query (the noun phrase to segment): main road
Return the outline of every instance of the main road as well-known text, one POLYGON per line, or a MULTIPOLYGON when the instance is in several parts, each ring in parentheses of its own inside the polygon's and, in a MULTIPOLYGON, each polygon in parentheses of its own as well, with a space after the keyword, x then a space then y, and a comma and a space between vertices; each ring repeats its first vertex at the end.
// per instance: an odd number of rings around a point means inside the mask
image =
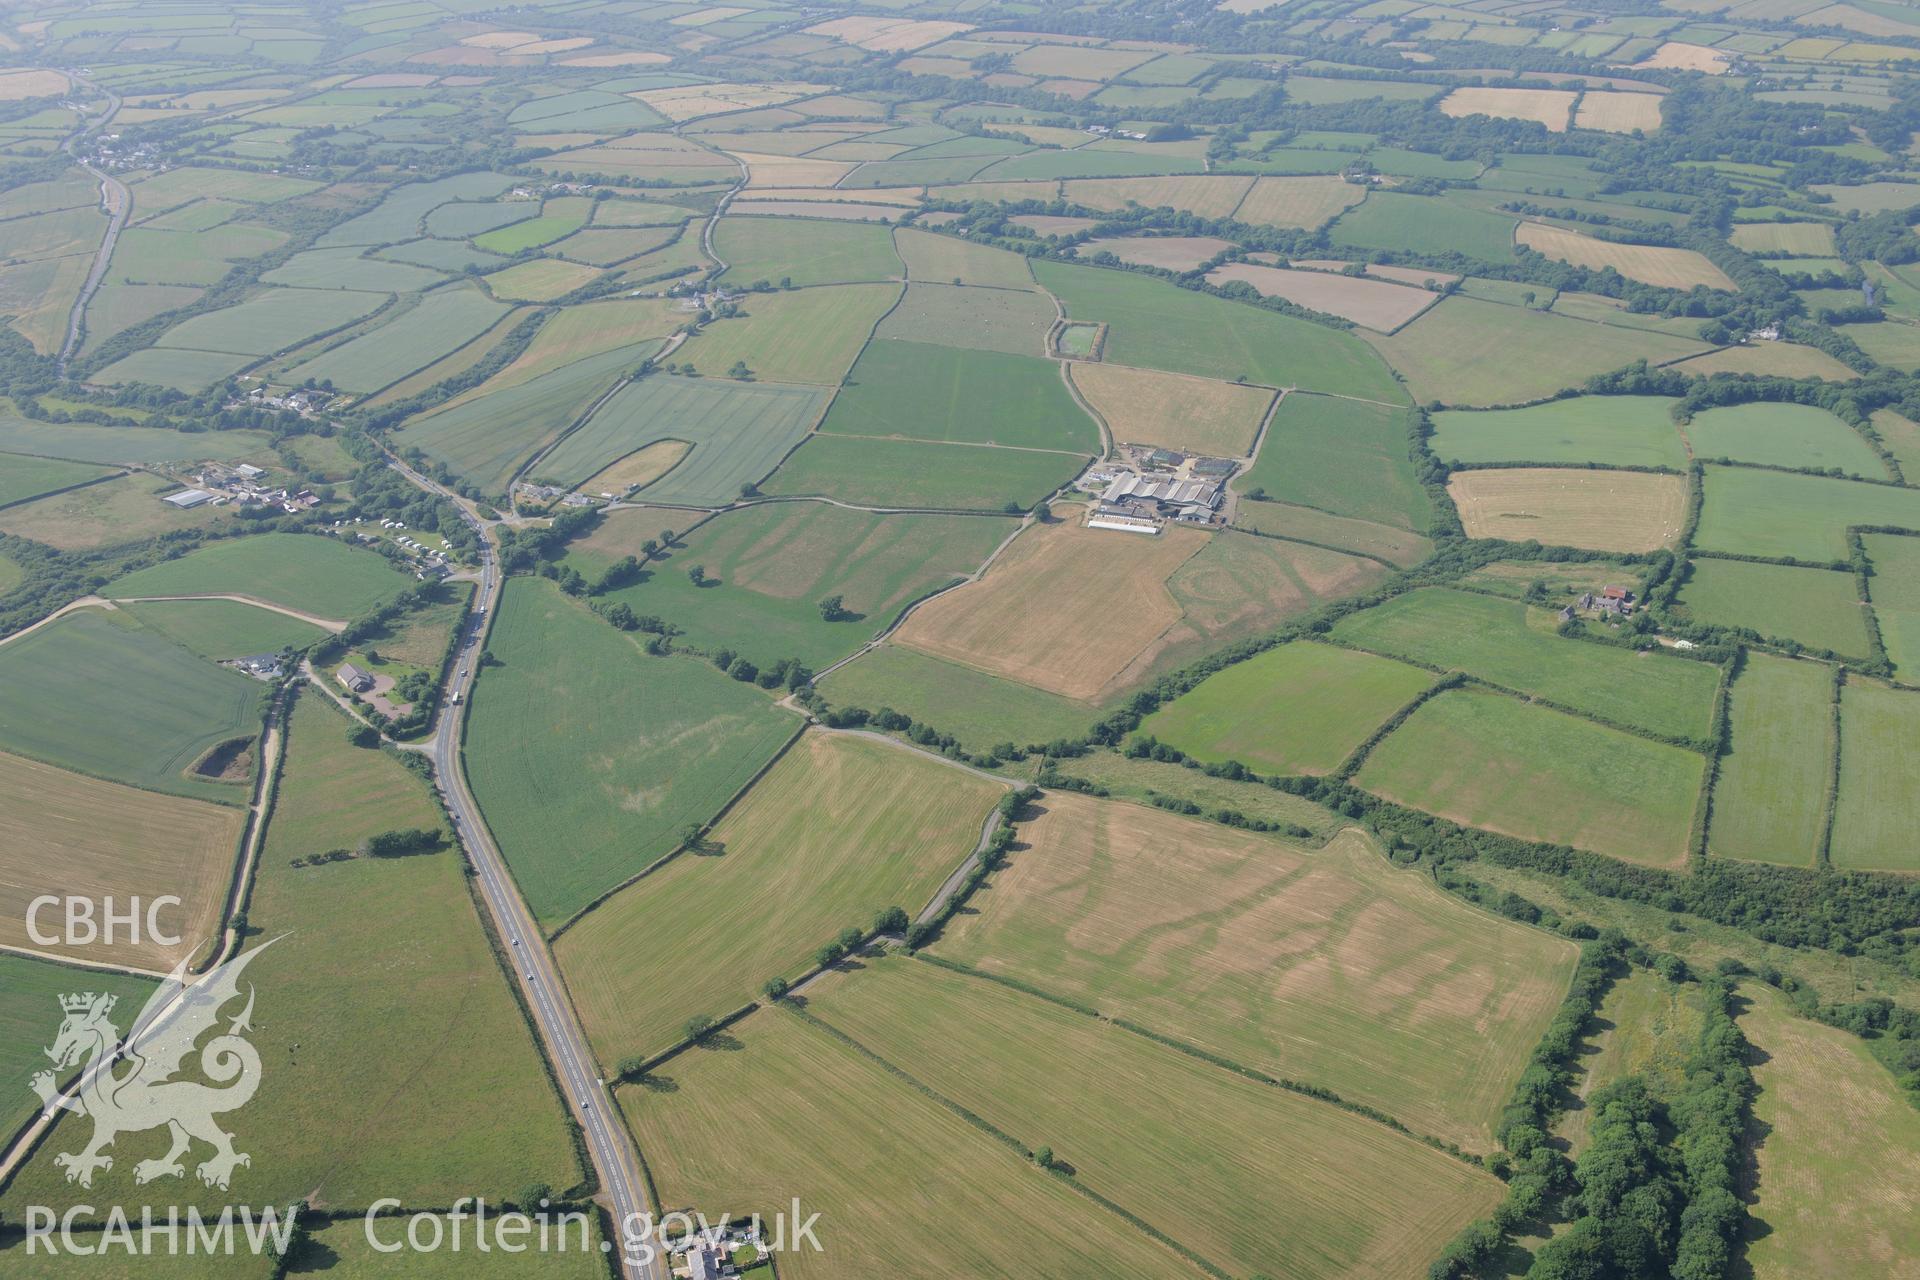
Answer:
POLYGON ((664 1258, 653 1254, 639 1259, 626 1253, 624 1236, 630 1225, 650 1221, 636 1150, 613 1111, 610 1091, 597 1073, 587 1043, 540 930, 517 887, 469 789, 463 768, 461 733, 488 622, 497 607, 503 583, 491 529, 467 501, 393 458, 389 461, 414 484, 451 501, 482 540, 481 577, 475 607, 460 641, 429 752, 457 837, 475 868, 477 879, 573 1114, 580 1124, 609 1209, 613 1215, 623 1274, 631 1280, 670 1280, 664 1258))

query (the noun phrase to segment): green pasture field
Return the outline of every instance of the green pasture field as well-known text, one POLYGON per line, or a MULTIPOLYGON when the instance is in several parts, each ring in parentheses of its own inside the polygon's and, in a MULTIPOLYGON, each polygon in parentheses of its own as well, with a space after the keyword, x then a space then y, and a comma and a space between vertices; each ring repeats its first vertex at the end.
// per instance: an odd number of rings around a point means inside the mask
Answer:
POLYGON ((780 1254, 780 1274, 790 1280, 819 1280, 856 1271, 882 1271, 901 1280, 946 1280, 954 1276, 996 1274, 1016 1255, 1037 1274, 1065 1280, 1183 1272, 1187 1265, 1015 1151, 837 1039, 778 1008, 759 1010, 706 1047, 675 1058, 641 1086, 625 1086, 617 1097, 665 1202, 694 1207, 716 1220, 722 1211, 771 1213, 795 1197, 823 1213, 816 1232, 823 1249, 780 1254), (911 1250, 894 1247, 902 1237, 913 1239, 911 1250), (910 1190, 900 1171, 913 1169, 910 1190))
POLYGON ((1920 781, 1910 764, 1920 750, 1920 695, 1865 680, 1849 680, 1841 695, 1840 775, 1829 857, 1836 867, 1872 870, 1920 870, 1920 854, 1911 835, 1920 821, 1920 781))
POLYGON ((1754 403, 1710 409, 1696 415, 1684 429, 1692 443, 1694 456, 1704 459, 1723 459, 1782 467, 1837 468, 1849 474, 1882 480, 1890 478, 1885 465, 1864 438, 1833 414, 1819 407, 1794 404, 1754 403))
POLYGON ((254 357, 243 354, 189 350, 155 346, 134 352, 92 375, 91 381, 110 386, 143 383, 189 393, 196 393, 228 377, 254 361, 254 357))
POLYGON ((1867 583, 1871 605, 1887 655, 1900 679, 1912 682, 1915 672, 1920 670, 1920 537, 1864 533, 1861 539, 1873 572, 1867 583))
POLYGON ((140 181, 134 191, 137 208, 150 212, 200 198, 214 198, 256 203, 272 203, 315 191, 321 184, 310 180, 252 170, 188 166, 169 170, 140 181))
POLYGON ((245 803, 246 790, 230 783, 194 779, 185 772, 216 744, 256 732, 263 686, 232 671, 216 667, 169 640, 140 628, 134 620, 87 608, 0 646, 0 748, 101 778, 173 794, 228 803, 245 803))
POLYGON ((912 228, 901 228, 895 235, 895 245, 907 268, 909 277, 916 282, 951 283, 1032 291, 1034 281, 1026 256, 948 235, 940 235, 912 228))
POLYGON ((705 377, 724 377, 737 361, 746 363, 754 377, 775 382, 828 385, 838 384, 859 355, 877 321, 900 296, 897 285, 877 284, 811 288, 778 293, 749 295, 739 303, 745 316, 718 320, 704 326, 699 336, 682 346, 673 356, 675 363, 691 363, 705 377))
POLYGON ((1706 351, 1705 343, 1642 330, 1603 325, 1459 295, 1444 300, 1394 335, 1367 335, 1367 339, 1403 377, 1416 400, 1454 406, 1496 406, 1528 402, 1582 383, 1586 378, 1644 359, 1652 364, 1706 351))
POLYGON ((919 441, 816 435, 806 441, 763 488, 770 494, 823 496, 864 506, 1000 511, 1009 504, 1027 510, 1076 476, 1084 461, 1075 455, 1028 449, 1005 449, 919 441))
POLYGON ((1806 866, 1813 865, 1824 834, 1827 792, 1834 747, 1831 726, 1832 669, 1826 665, 1750 652, 1727 697, 1732 741, 1720 764, 1714 790, 1708 848, 1711 855, 1806 866))
POLYGON ((284 244, 288 237, 281 231, 249 223, 230 223, 202 232, 164 231, 135 227, 124 230, 116 242, 107 278, 116 282, 152 285, 212 285, 226 275, 234 262, 258 256, 284 244))
MULTIPOLYGON (((1054 179, 1140 176, 1202 172, 1205 163, 1199 155, 1142 155, 1086 149, 1069 150, 1048 149, 1002 160, 970 176, 981 181, 1030 181, 1054 179)), ((1124 94, 1156 91, 1120 90, 1124 94)), ((1114 105, 1126 105, 1124 99, 1114 105)), ((966 180, 951 177, 949 181, 966 180)))
POLYGON ((1157 738, 1208 764, 1237 760, 1265 774, 1324 774, 1332 772, 1372 731, 1434 681, 1432 674, 1418 668, 1333 645, 1298 642, 1279 646, 1218 672, 1142 721, 1139 732, 1157 738))
POLYGON ((413 583, 380 556, 326 536, 275 532, 213 541, 179 558, 130 573, 106 589, 112 598, 229 593, 245 595, 344 622, 381 604, 413 583))
POLYGON ((735 501, 745 485, 763 480, 812 427, 828 393, 818 388, 656 374, 624 385, 584 425, 566 437, 532 468, 533 476, 577 486, 626 455, 655 442, 671 439, 689 442, 693 450, 668 473, 642 489, 647 501, 715 506, 735 501))
POLYGON ((883 516, 818 502, 766 503, 721 514, 681 537, 681 547, 648 565, 643 581, 606 592, 603 599, 628 603, 636 614, 663 617, 684 631, 683 643, 705 650, 732 649, 764 667, 784 658, 796 658, 816 671, 840 659, 892 623, 909 603, 972 573, 1017 526, 1012 519, 969 516, 917 515, 883 516), (843 595, 846 618, 825 621, 817 602, 831 595, 843 595), (685 570, 696 563, 704 567, 705 585, 695 587, 685 570))
POLYGON ((339 290, 297 289, 273 289, 237 305, 193 317, 168 330, 155 344, 159 347, 263 356, 288 349, 316 335, 366 317, 388 301, 380 294, 339 290))
POLYGON ((11 954, 0 954, 0 1072, 20 1085, 0 1108, 0 1131, 11 1134, 40 1110, 39 1100, 24 1086, 31 1076, 51 1065, 40 1050, 51 1043, 63 1017, 59 998, 71 992, 88 990, 116 996, 120 1010, 137 1012, 157 985, 151 980, 113 972, 66 966, 55 962, 11 954))
POLYGON ((1039 357, 914 342, 875 340, 862 353, 820 427, 822 433, 880 438, 893 437, 949 443, 989 444, 1090 454, 1100 451, 1098 428, 1067 389, 1056 363, 1039 357))
POLYGON ((1245 815, 1304 830, 1313 841, 1325 841, 1345 820, 1344 816, 1302 798, 1268 788, 1252 788, 1243 783, 1210 777, 1204 772, 1178 764, 1129 757, 1114 750, 1097 750, 1064 763, 1063 776, 1081 778, 1109 789, 1113 797, 1147 802, 1156 793, 1191 801, 1206 810, 1236 809, 1245 815))
MULTIPOLYGON (((1912 372, 1920 367, 1920 326, 1884 322, 1843 326, 1841 332, 1877 362, 1903 372, 1912 372)), ((1782 265, 1787 269, 1807 265, 1790 261, 1782 265)))
POLYGON ((1235 509, 1233 524, 1236 528, 1346 549, 1382 559, 1400 567, 1408 567, 1426 558, 1433 551, 1433 543, 1422 535, 1386 525, 1331 515, 1311 508, 1282 503, 1242 500, 1235 509))
POLYGON ((261 277, 262 282, 270 285, 335 290, 360 290, 376 292, 410 292, 428 288, 445 281, 445 274, 435 270, 363 256, 360 249, 350 247, 301 252, 261 277))
POLYGON ((1745 1252, 1757 1280, 1778 1280, 1820 1273, 1856 1275, 1880 1273, 1920 1254, 1920 1224, 1902 1193, 1920 1178, 1920 1115, 1861 1038, 1802 1016, 1783 995, 1757 982, 1746 982, 1740 992, 1750 1002, 1738 1022, 1756 1049, 1754 1117, 1768 1139, 1755 1148, 1756 1195, 1745 1252))
POLYGON ((1853 574, 1834 570, 1704 558, 1693 560, 1677 603, 1698 623, 1750 629, 1769 639, 1791 641, 1810 648, 1862 659, 1870 654, 1864 608, 1853 574))
POLYGON ((1359 249, 1385 249, 1429 255, 1455 253, 1502 265, 1513 261, 1513 231, 1516 219, 1513 215, 1496 214, 1429 197, 1401 196, 1377 191, 1335 221, 1328 234, 1334 245, 1359 249))
POLYGON ((1235 480, 1235 489, 1243 494, 1259 487, 1274 498, 1336 514, 1423 532, 1429 525, 1429 500, 1414 476, 1409 417, 1407 410, 1358 401, 1302 394, 1288 394, 1275 410, 1255 464, 1235 480))
POLYGON ((94 479, 113 474, 111 469, 87 464, 15 454, 0 454, 0 508, 27 501, 40 495, 82 484, 94 479))
POLYGON ((898 279, 905 271, 886 227, 867 224, 747 217, 723 217, 714 233, 714 253, 729 265, 721 278, 731 284, 749 284, 762 279, 776 284, 788 279, 794 286, 898 279))
POLYGON ((1704 663, 1557 637, 1552 615, 1517 602, 1443 588, 1424 588, 1405 593, 1340 621, 1331 633, 1334 640, 1424 663, 1467 672, 1482 679, 1616 721, 1676 737, 1705 738, 1719 670, 1704 663))
POLYGON ((901 956, 873 960, 865 972, 838 974, 808 993, 808 1011, 938 1093, 1027 1144, 1046 1143, 1075 1169, 1074 1180, 1142 1218, 1218 1266, 1249 1274, 1343 1275, 1360 1266, 1382 1276, 1416 1270, 1458 1227, 1499 1197, 1494 1178, 1363 1117, 1250 1080, 1022 992, 901 956), (1249 1217, 1241 1207, 1264 1196, 1283 1198, 1297 1212, 1249 1217), (1074 1062, 1076 1090, 1048 1086, 1048 1063, 1074 1062), (1383 1196, 1403 1197, 1408 1212, 1383 1216, 1374 1211, 1383 1196))
POLYGON ((80 350, 89 353, 102 342, 145 320, 196 301, 204 291, 194 286, 120 284, 109 275, 87 308, 85 339, 80 350))
POLYGON ((470 265, 485 271, 505 264, 505 259, 473 248, 466 242, 426 239, 418 239, 385 246, 372 251, 377 257, 452 272, 462 272, 470 265))
MULTIPOLYGON (((431 853, 293 867, 290 862, 400 828, 444 829, 425 785, 390 756, 346 742, 347 719, 315 692, 295 705, 281 781, 249 908, 259 954, 242 979, 258 991, 250 1038, 266 1064, 255 1105, 272 1121, 239 1128, 239 1148, 254 1157, 227 1192, 202 1187, 190 1172, 166 1192, 205 1209, 245 1195, 248 1203, 284 1204, 316 1195, 335 1208, 358 1208, 390 1195, 410 1205, 444 1205, 463 1195, 484 1195, 497 1203, 537 1179, 564 1188, 581 1174, 564 1120, 527 1028, 485 938, 459 853, 449 845, 431 853)), ((50 1163, 53 1152, 72 1147, 83 1125, 63 1125, 10 1189, 9 1217, 17 1203, 139 1204, 133 1157, 162 1153, 164 1134, 126 1135, 115 1145, 116 1164, 88 1190, 67 1185, 50 1163)))
POLYGON ((288 616, 238 602, 222 600, 128 603, 119 606, 145 627, 215 662, 256 654, 277 652, 284 648, 307 648, 328 634, 320 628, 288 616))
POLYGON ((466 734, 466 765, 474 792, 534 914, 546 925, 557 924, 677 845, 682 827, 708 821, 794 733, 799 724, 754 686, 734 681, 700 658, 650 658, 637 643, 543 581, 513 579, 507 587, 487 644, 500 665, 486 667, 476 691, 466 734))
POLYGON ((320 238, 316 247, 326 248, 354 245, 389 245, 422 235, 421 222, 433 209, 453 201, 490 200, 514 186, 516 179, 498 173, 470 172, 439 179, 407 183, 392 188, 375 208, 337 225, 320 238))
POLYGON ((1369 755, 1356 783, 1395 802, 1472 826, 1530 839, 1565 844, 1637 863, 1674 868, 1683 862, 1705 761, 1693 752, 1632 735, 1538 705, 1475 689, 1460 689, 1431 698, 1369 755))
POLYGON ((1116 363, 1232 380, 1243 378, 1260 385, 1284 386, 1401 404, 1408 399, 1386 368, 1358 338, 1317 324, 1189 290, 1136 273, 1036 260, 1033 267, 1041 285, 1061 299, 1074 320, 1106 322, 1109 326, 1103 355, 1116 363))
POLYGON ((1035 289, 984 288, 915 282, 909 286, 899 304, 878 327, 875 337, 1038 357, 1046 350, 1046 337, 1056 317, 1053 302, 1035 289))
MULTIPOLYGON (((528 1234, 526 1251, 512 1255, 497 1247, 483 1253, 476 1248, 473 1220, 460 1224, 443 1221, 447 1244, 434 1253, 404 1248, 398 1253, 381 1253, 370 1243, 364 1216, 318 1224, 311 1232, 313 1251, 309 1262, 296 1261, 286 1272, 289 1277, 324 1276, 332 1280, 353 1280, 357 1277, 395 1276, 402 1280, 489 1280, 508 1277, 519 1280, 603 1280, 608 1272, 607 1255, 600 1249, 604 1234, 596 1215, 588 1214, 584 1234, 580 1226, 568 1224, 563 1238, 558 1217, 549 1228, 552 1248, 537 1248, 538 1235, 528 1234), (451 1248, 457 1228, 462 1248, 451 1248)), ((382 1220, 372 1228, 375 1238, 385 1245, 406 1242, 409 1217, 382 1220)), ((421 1228, 421 1239, 433 1240, 431 1227, 421 1228)), ((489 1202, 489 1230, 497 1206, 489 1202)))
POLYGON ((0 556, 0 598, 10 594, 24 578, 24 571, 17 562, 4 556, 0 556))
POLYGON ((883 644, 829 675, 819 688, 833 707, 891 708, 960 740, 968 749, 979 751, 1007 741, 1023 746, 1083 735, 1096 714, 1083 703, 1000 678, 892 644, 883 644))
POLYGON ((1575 954, 1567 942, 1481 912, 1447 895, 1420 872, 1393 869, 1370 838, 1350 827, 1319 850, 1138 805, 1055 792, 1018 829, 1023 846, 934 946, 934 953, 1093 1007, 1255 1069, 1323 1087, 1382 1110, 1419 1132, 1481 1152, 1493 1148, 1493 1129, 1515 1078, 1565 993, 1575 954))
MULTIPOLYGON (((541 212, 541 203, 530 200, 464 203, 443 204, 425 217, 423 228, 429 236, 459 240, 477 236, 520 222, 535 218, 541 212)), ((502 248, 501 253, 513 252, 502 248)))
MULTIPOLYGON (((1593 1053, 1576 1061, 1580 1077, 1575 1094, 1582 1101, 1596 1090, 1630 1075, 1641 1075, 1655 1096, 1671 1102, 1684 1091, 1686 1065, 1696 1052, 1704 1016, 1694 987, 1674 985, 1651 969, 1635 969, 1610 987, 1588 1034, 1593 1053)), ((1554 1134, 1567 1140, 1575 1157, 1586 1146, 1591 1117, 1589 1109, 1579 1104, 1563 1114, 1554 1134)))
POLYGON ((449 354, 491 328, 509 309, 472 287, 450 287, 431 292, 411 309, 395 314, 394 318, 289 370, 283 377, 287 382, 328 381, 341 390, 369 392, 379 390, 449 354))
POLYGON ((1849 556, 1846 530, 1853 526, 1879 526, 1920 529, 1920 490, 1761 469, 1707 465, 1704 472, 1704 499, 1694 543, 1702 549, 1815 562, 1845 562, 1849 556))
POLYGON ((706 849, 690 851, 595 909, 559 939, 556 951, 602 1062, 663 1050, 680 1039, 684 1022, 694 1015, 722 1016, 757 997, 767 978, 796 979, 812 967, 815 952, 845 927, 868 929, 877 913, 896 904, 916 916, 949 874, 976 849, 985 819, 1005 788, 891 743, 815 731, 802 738, 711 831, 706 849))
POLYGON ((571 425, 615 384, 632 374, 658 343, 646 343, 589 356, 517 385, 494 390, 447 410, 414 420, 394 435, 400 448, 417 447, 491 493, 502 493, 518 464, 571 425))
POLYGON ((509 256, 550 243, 573 233, 585 224, 585 213, 575 215, 545 215, 511 223, 472 238, 472 243, 481 250, 509 256))
POLYGON ((1531 462, 1560 465, 1589 463, 1619 466, 1653 466, 1684 470, 1688 460, 1679 433, 1667 412, 1674 400, 1656 396, 1580 396, 1516 409, 1488 411, 1444 411, 1433 416, 1432 451, 1443 460, 1468 463, 1531 462))

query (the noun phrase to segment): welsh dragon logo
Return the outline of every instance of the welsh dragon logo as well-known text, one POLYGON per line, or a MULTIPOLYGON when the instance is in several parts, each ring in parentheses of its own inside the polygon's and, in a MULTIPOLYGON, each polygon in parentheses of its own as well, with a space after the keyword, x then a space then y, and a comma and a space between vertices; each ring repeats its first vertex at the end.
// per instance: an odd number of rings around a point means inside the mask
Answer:
POLYGON ((204 1035, 219 1028, 221 1009, 240 996, 240 974, 270 943, 245 952, 188 986, 184 960, 147 1001, 124 1041, 111 1017, 117 997, 87 992, 60 997, 64 1018, 54 1043, 44 1051, 54 1066, 36 1073, 29 1082, 49 1117, 62 1110, 93 1119, 92 1138, 81 1151, 60 1153, 53 1158, 68 1180, 90 1188, 95 1170, 111 1170, 114 1158, 104 1153, 119 1136, 166 1126, 172 1143, 164 1156, 139 1161, 133 1168, 136 1184, 185 1175, 182 1161, 197 1140, 214 1148, 212 1156, 197 1166, 197 1175, 207 1186, 225 1190, 236 1168, 252 1163, 214 1119, 247 1104, 258 1088, 262 1060, 246 1038, 254 1003, 254 990, 248 985, 245 1006, 228 1020, 224 1031, 201 1044, 204 1035), (58 1087, 57 1074, 85 1062, 77 1087, 64 1092, 58 1087), (190 1059, 197 1061, 199 1080, 180 1078, 190 1059))

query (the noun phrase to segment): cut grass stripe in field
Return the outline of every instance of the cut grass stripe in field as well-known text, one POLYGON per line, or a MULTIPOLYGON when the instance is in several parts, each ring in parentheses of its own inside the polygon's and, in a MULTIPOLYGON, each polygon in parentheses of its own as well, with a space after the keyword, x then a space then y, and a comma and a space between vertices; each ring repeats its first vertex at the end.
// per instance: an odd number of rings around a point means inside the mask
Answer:
POLYGON ((1708 728, 1719 671, 1707 664, 1656 653, 1641 653, 1555 635, 1553 614, 1517 602, 1443 588, 1421 588, 1341 620, 1332 633, 1334 640, 1440 667, 1461 670, 1485 680, 1610 720, 1677 737, 1704 738, 1708 728))
POLYGON ((1920 870, 1920 846, 1915 846, 1914 831, 1920 827, 1920 776, 1912 765, 1920 756, 1920 695, 1863 680, 1850 680, 1842 692, 1840 780, 1829 859, 1839 867, 1881 870, 1920 870))
POLYGON ((1430 672, 1369 654, 1328 645, 1301 642, 1280 646, 1224 669, 1145 719, 1139 729, 1209 764, 1235 759, 1262 773, 1325 774, 1335 769, 1372 731, 1436 679, 1430 672))
POLYGON ((675 847, 686 824, 707 822, 791 736, 798 724, 755 687, 733 680, 702 659, 649 657, 629 638, 544 581, 515 579, 508 584, 488 639, 499 666, 488 667, 476 690, 465 747, 469 776, 488 823, 537 917, 554 925, 675 847))
POLYGON ((1370 1120, 1252 1080, 1009 987, 902 957, 885 957, 860 972, 840 973, 808 990, 808 1011, 940 1094, 1033 1146, 1044 1142, 1075 1168, 1074 1181, 1109 1198, 1217 1265, 1242 1273, 1307 1276, 1402 1275, 1415 1272, 1450 1235, 1500 1194, 1492 1177, 1370 1120), (1243 1206, 1264 1200, 1294 1206, 1289 1213, 1247 1215, 1243 1206), (1061 1062, 1073 1063, 1074 1090, 1058 1087, 1061 1062), (1397 1199, 1405 1211, 1381 1215, 1376 1207, 1386 1198, 1397 1199))
POLYGON ((1135 804, 1050 792, 1020 829, 1023 848, 948 928, 935 953, 1090 1005, 1273 1075, 1319 1084, 1393 1115, 1413 1129, 1484 1152, 1514 1080, 1565 992, 1576 954, 1564 940, 1489 915, 1450 897, 1419 872, 1393 868, 1364 833, 1350 828, 1319 851, 1135 804))
POLYGON ((1809 866, 1815 861, 1824 830, 1826 798, 1832 763, 1832 669, 1823 664, 1749 653, 1744 668, 1727 693, 1732 745, 1721 760, 1715 785, 1708 848, 1712 855, 1809 866))
POLYGON ((1371 753, 1357 780, 1361 786, 1395 802, 1437 814, 1460 823, 1529 839, 1565 844, 1643 864, 1667 867, 1681 865, 1705 766, 1702 756, 1601 726, 1581 718, 1478 689, 1460 689, 1431 698, 1371 753))
POLYGON ((768 978, 802 976, 819 947, 847 926, 866 930, 878 912, 895 905, 916 916, 946 877, 977 847, 984 819, 1005 788, 887 742, 816 731, 803 736, 713 830, 703 847, 686 853, 584 916, 557 944, 587 1029, 603 1062, 663 1050, 681 1038, 683 1024, 694 1015, 722 1016, 755 998, 768 978))

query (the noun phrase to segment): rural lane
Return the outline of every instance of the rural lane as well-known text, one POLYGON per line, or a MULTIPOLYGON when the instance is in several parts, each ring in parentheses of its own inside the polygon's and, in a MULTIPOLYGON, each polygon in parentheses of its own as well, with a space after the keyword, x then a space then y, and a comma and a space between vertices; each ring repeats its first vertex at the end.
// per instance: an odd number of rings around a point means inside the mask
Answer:
POLYGON ((631 1280, 670 1280, 664 1257, 652 1256, 643 1261, 625 1255, 623 1237, 629 1225, 642 1222, 648 1211, 636 1150, 614 1112, 610 1092, 598 1076, 585 1035, 575 1015, 541 931, 519 891, 469 789, 463 768, 462 729, 489 617, 497 608, 503 583, 489 527, 465 500, 393 458, 391 464, 412 483, 451 501, 482 540, 480 588, 452 667, 429 752, 441 792, 502 940, 567 1101, 581 1127, 614 1223, 622 1273, 631 1280))
POLYGON ((131 211, 132 201, 130 190, 117 179, 80 159, 76 149, 82 140, 105 126, 117 113, 122 103, 120 96, 72 72, 67 72, 71 79, 105 95, 109 101, 108 108, 98 120, 85 124, 63 143, 63 149, 101 184, 102 200, 110 219, 106 234, 70 313, 68 332, 57 358, 59 376, 65 378, 69 362, 83 335, 85 312, 104 277, 121 231, 131 211))

